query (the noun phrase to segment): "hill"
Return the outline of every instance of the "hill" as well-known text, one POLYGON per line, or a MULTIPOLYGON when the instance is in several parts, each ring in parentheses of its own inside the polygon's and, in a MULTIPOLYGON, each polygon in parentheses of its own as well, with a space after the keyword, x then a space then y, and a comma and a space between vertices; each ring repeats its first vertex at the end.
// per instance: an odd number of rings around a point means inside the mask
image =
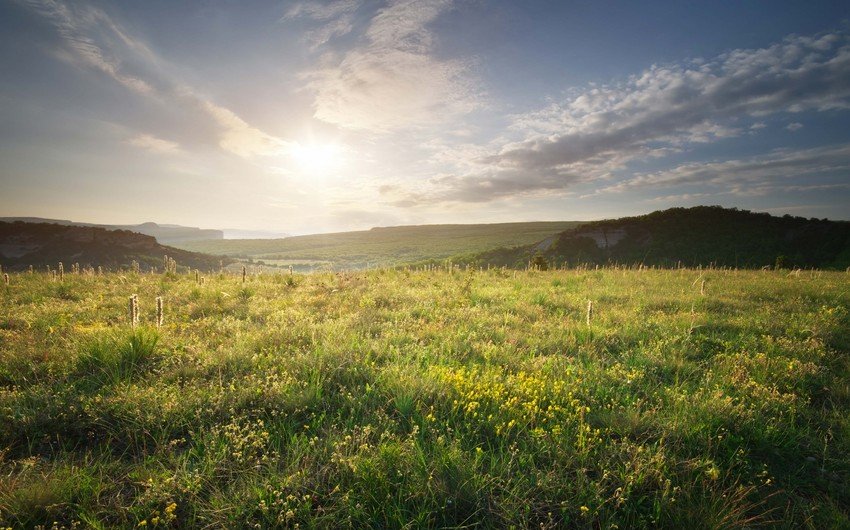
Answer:
POLYGON ((297 236, 280 239, 255 239, 183 242, 175 245, 182 249, 262 261, 266 265, 294 266, 303 271, 323 268, 340 269, 360 269, 378 265, 391 265, 428 260, 440 260, 457 255, 478 253, 496 248, 531 244, 578 225, 578 222, 536 222, 485 224, 455 224, 384 227, 363 231, 297 236))
POLYGON ((80 226, 16 221, 11 223, 0 222, 0 264, 12 270, 23 270, 32 265, 36 267, 54 266, 61 261, 69 267, 71 263, 78 263, 83 267, 89 266, 115 269, 130 266, 133 260, 138 262, 143 271, 155 267, 163 269, 163 258, 167 255, 176 260, 178 265, 204 270, 218 269, 222 258, 160 245, 154 237, 124 230, 109 230, 99 227, 80 226))
POLYGON ((563 232, 547 241, 515 248, 504 248, 479 254, 472 261, 483 264, 524 266, 538 253, 549 262, 568 265, 617 263, 650 265, 671 267, 680 264, 686 266, 710 265, 749 268, 779 265, 789 267, 843 269, 850 265, 850 222, 800 218, 787 215, 782 217, 736 209, 727 209, 717 206, 700 206, 691 208, 674 208, 641 216, 585 223, 578 227, 563 232))
POLYGON ((20 221, 32 223, 48 223, 68 226, 97 227, 109 230, 125 230, 147 235, 154 237, 159 243, 168 245, 184 241, 204 239, 224 239, 224 234, 223 230, 205 229, 169 224, 159 224, 152 222, 148 222, 136 225, 106 225, 32 217, 0 217, 0 222, 11 222, 20 221))

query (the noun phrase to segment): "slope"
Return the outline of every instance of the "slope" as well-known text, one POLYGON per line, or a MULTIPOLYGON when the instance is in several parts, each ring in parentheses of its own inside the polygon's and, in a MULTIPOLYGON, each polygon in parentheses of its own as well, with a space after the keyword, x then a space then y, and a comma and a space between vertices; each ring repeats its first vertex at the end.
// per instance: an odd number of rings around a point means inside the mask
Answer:
POLYGON ((380 265, 390 265, 428 260, 438 260, 461 254, 472 254, 500 247, 527 245, 574 227, 580 223, 566 221, 562 222, 536 222, 485 224, 424 225, 374 228, 370 230, 289 237, 282 239, 226 240, 189 242, 176 244, 179 248, 196 251, 262 261, 266 264, 294 264, 303 270, 316 268, 357 269, 380 265))
POLYGON ((712 206, 700 206, 691 208, 674 208, 641 216, 585 223, 579 227, 560 233, 548 247, 529 245, 516 248, 504 248, 479 254, 472 259, 475 263, 514 266, 524 266, 539 253, 547 262, 567 265, 620 263, 665 266, 705 266, 710 265, 746 268, 773 266, 844 269, 850 265, 850 222, 810 219, 788 216, 778 217, 767 214, 712 206))
POLYGON ((97 227, 73 226, 43 223, 29 223, 19 221, 11 223, 0 222, 0 262, 6 269, 23 270, 31 265, 35 267, 54 266, 61 261, 68 266, 72 263, 78 263, 82 266, 102 266, 108 269, 128 267, 135 259, 143 271, 155 267, 162 269, 164 256, 168 255, 177 261, 178 266, 189 267, 204 270, 213 270, 219 267, 221 258, 160 245, 154 237, 123 230, 108 230, 97 227))

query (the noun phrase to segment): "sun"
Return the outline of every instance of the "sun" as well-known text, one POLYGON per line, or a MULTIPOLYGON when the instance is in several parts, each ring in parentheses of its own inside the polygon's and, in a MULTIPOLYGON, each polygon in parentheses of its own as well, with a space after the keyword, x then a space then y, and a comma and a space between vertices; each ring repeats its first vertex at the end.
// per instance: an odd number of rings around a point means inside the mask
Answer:
POLYGON ((338 145, 331 143, 295 143, 290 149, 290 155, 295 163, 302 172, 313 174, 325 174, 338 168, 341 162, 342 156, 342 149, 338 145))

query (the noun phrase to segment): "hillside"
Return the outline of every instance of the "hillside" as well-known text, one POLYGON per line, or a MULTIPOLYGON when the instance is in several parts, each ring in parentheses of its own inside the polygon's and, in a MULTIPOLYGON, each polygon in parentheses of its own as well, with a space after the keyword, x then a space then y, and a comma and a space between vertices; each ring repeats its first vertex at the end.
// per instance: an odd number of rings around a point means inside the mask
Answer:
POLYGON ((477 253, 496 248, 527 245, 555 235, 580 223, 567 221, 562 222, 538 222, 456 225, 429 225, 374 228, 370 230, 338 233, 297 236, 280 239, 229 240, 185 242, 175 245, 186 250, 258 260, 270 265, 288 266, 292 264, 302 271, 324 268, 343 269, 360 269, 377 265, 390 265, 428 260, 438 260, 457 255, 477 253))
POLYGON ((498 265, 523 266, 538 253, 548 261, 567 265, 613 263, 675 266, 680 263, 685 266, 710 265, 749 268, 780 265, 788 267, 843 269, 850 265, 850 222, 822 220, 788 216, 779 217, 735 209, 727 209, 716 206, 701 206, 690 208, 674 208, 641 216, 585 223, 579 227, 564 231, 549 241, 511 249, 505 248, 479 254, 472 261, 498 265))
POLYGON ((159 243, 168 245, 184 241, 204 239, 223 239, 225 233, 221 230, 205 229, 168 224, 159 224, 152 222, 148 222, 136 225, 105 225, 70 221, 66 220, 49 219, 33 217, 0 217, 0 222, 12 222, 19 221, 31 223, 48 223, 69 226, 92 227, 103 228, 107 230, 126 230, 154 237, 159 243))
POLYGON ((78 263, 82 266, 102 266, 108 269, 127 267, 136 259, 143 271, 155 267, 162 269, 164 256, 168 255, 177 261, 179 266, 208 270, 219 269, 220 258, 161 245, 154 237, 124 230, 109 230, 97 227, 73 226, 43 223, 29 223, 18 221, 12 223, 0 222, 0 261, 5 269, 22 270, 30 266, 41 267, 48 265, 54 266, 61 261, 68 267, 73 263, 78 263))

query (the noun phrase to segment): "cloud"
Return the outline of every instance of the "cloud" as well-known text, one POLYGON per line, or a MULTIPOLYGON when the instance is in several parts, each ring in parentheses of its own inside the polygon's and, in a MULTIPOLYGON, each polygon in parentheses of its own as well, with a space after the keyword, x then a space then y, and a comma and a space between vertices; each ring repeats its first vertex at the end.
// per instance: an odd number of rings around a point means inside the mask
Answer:
POLYGON ((360 0, 337 0, 329 2, 307 1, 294 3, 287 11, 282 20, 286 20, 304 17, 314 20, 321 21, 327 21, 352 12, 362 5, 360 0))
MULTIPOLYGON (((248 124, 234 112, 211 101, 199 91, 184 84, 170 72, 176 70, 153 51, 141 40, 132 36, 104 11, 84 3, 69 4, 55 0, 27 0, 22 3, 53 26, 61 40, 61 47, 56 51, 60 57, 84 69, 92 69, 103 73, 133 92, 181 110, 196 109, 213 129, 221 149, 244 158, 278 155, 285 151, 289 143, 248 124)), ((130 143, 158 152, 169 152, 162 140, 150 136, 136 138, 130 143)))
POLYGON ((850 144, 799 150, 780 150, 764 155, 740 159, 710 162, 699 162, 680 165, 673 168, 657 172, 637 174, 626 180, 601 189, 598 193, 621 192, 640 189, 667 189, 680 186, 696 185, 711 187, 739 195, 762 194, 769 188, 787 192, 819 189, 833 184, 812 183, 797 185, 787 182, 796 178, 811 178, 816 175, 845 174, 850 168, 850 144))
MULTIPOLYGON (((225 150, 245 158, 251 158, 257 156, 272 156, 284 154, 291 148, 292 144, 282 139, 266 133, 257 128, 253 127, 227 108, 221 107, 201 98, 197 98, 198 103, 218 124, 221 128, 221 133, 219 145, 225 150)), ((198 96, 188 95, 194 98, 198 96)))
POLYGON ((792 132, 800 129, 804 127, 802 123, 796 122, 792 122, 785 127, 785 129, 792 132))
POLYGON ((845 33, 831 33, 815 37, 791 36, 776 44, 762 49, 734 50, 709 61, 697 60, 662 66, 654 66, 617 84, 598 86, 576 91, 565 101, 552 103, 542 109, 514 116, 510 130, 521 139, 495 147, 497 152, 477 159, 480 168, 439 181, 429 196, 445 201, 476 202, 502 198, 509 189, 519 193, 562 192, 579 183, 611 178, 634 162, 664 157, 695 144, 710 143, 751 132, 765 126, 758 118, 780 113, 850 109, 850 39, 845 33))
POLYGON ((145 94, 150 93, 154 90, 148 83, 138 77, 126 72, 124 62, 115 54, 106 53, 104 47, 113 45, 119 41, 126 44, 123 33, 115 31, 116 27, 104 12, 91 6, 80 4, 69 5, 62 2, 51 0, 29 0, 22 3, 51 23, 66 46, 65 51, 60 57, 80 65, 100 71, 131 90, 145 94), (119 39, 109 42, 110 32, 119 39))
POLYGON ((309 2, 299 2, 290 7, 281 19, 282 22, 295 19, 306 19, 319 23, 318 27, 306 32, 306 41, 314 51, 334 38, 348 34, 353 30, 356 11, 361 7, 362 2, 358 0, 338 0, 327 3, 313 1, 309 2))
POLYGON ((385 185, 380 187, 379 192, 384 201, 396 207, 409 207, 450 203, 486 203, 494 200, 515 198, 519 196, 530 197, 545 195, 553 191, 563 191, 565 182, 576 183, 583 179, 578 175, 566 175, 522 174, 511 171, 493 171, 486 174, 479 174, 472 178, 458 176, 447 174, 439 175, 429 179, 421 189, 411 189, 407 187, 385 185))
POLYGON ((157 153, 165 154, 178 152, 180 149, 179 144, 147 134, 140 134, 126 141, 131 145, 157 153))
POLYGON ((537 137, 505 150, 490 159, 495 164, 515 167, 550 168, 573 163, 609 153, 639 153, 654 142, 671 144, 709 141, 738 134, 737 130, 728 126, 735 118, 762 116, 778 113, 850 108, 850 44, 846 35, 831 34, 816 38, 794 36, 768 48, 753 50, 736 50, 709 62, 693 62, 682 65, 654 66, 619 86, 605 86, 591 89, 537 118, 559 130, 554 135, 537 137))
POLYGON ((434 53, 436 37, 428 26, 453 5, 447 0, 395 0, 373 17, 365 33, 365 44, 350 50, 339 57, 331 54, 324 57, 322 66, 303 75, 314 95, 315 118, 346 128, 382 132, 403 128, 435 124, 474 109, 479 103, 470 72, 470 63, 461 61, 435 58, 434 53))

